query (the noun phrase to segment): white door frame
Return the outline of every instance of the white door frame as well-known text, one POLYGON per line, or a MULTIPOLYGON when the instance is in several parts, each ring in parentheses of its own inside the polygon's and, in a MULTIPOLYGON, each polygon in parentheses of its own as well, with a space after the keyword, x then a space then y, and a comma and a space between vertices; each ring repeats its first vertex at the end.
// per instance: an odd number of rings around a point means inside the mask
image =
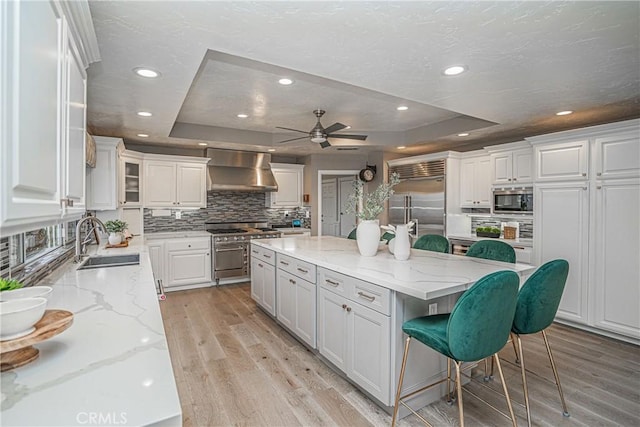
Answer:
POLYGON ((360 170, 318 170, 318 185, 317 196, 318 202, 317 213, 317 235, 320 236, 322 235, 322 224, 321 220, 322 204, 322 179, 324 175, 330 176, 343 175, 348 175, 357 176, 360 170))

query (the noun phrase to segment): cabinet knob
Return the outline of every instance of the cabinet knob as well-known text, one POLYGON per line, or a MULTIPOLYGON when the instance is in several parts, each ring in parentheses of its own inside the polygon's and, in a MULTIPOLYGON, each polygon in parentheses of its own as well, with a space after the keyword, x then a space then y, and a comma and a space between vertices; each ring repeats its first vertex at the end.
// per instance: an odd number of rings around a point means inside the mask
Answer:
POLYGON ((513 178, 513 181, 517 181, 517 178, 513 178))
POLYGON ((189 243, 188 247, 190 248, 191 246, 189 243))
POLYGON ((126 200, 122 202, 122 204, 126 204, 128 202, 126 200))
POLYGON ((601 176, 602 174, 603 173, 599 172, 598 171, 597 176, 601 176))
POLYGON ((512 179, 510 178, 508 178, 508 181, 512 181, 512 179))
POLYGON ((587 190, 589 188, 587 187, 582 187, 583 190, 587 190))
POLYGON ((585 177, 588 175, 586 173, 582 173, 582 176, 585 177))
POLYGON ((602 186, 598 186, 595 188, 600 189, 602 188, 602 186))
POLYGON ((351 312, 352 308, 351 307, 347 307, 346 310, 347 312, 351 312))
POLYGON ((345 309, 347 308, 347 305, 346 304, 342 304, 342 308, 345 309))

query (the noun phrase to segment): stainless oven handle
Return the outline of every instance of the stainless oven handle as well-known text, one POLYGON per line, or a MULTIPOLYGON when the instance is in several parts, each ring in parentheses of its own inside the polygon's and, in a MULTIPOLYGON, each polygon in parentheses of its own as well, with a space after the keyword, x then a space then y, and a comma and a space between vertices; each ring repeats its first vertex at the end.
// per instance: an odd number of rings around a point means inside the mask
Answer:
POLYGON ((228 249, 215 249, 216 252, 229 252, 234 251, 243 250, 243 247, 239 246, 241 247, 232 248, 228 249))

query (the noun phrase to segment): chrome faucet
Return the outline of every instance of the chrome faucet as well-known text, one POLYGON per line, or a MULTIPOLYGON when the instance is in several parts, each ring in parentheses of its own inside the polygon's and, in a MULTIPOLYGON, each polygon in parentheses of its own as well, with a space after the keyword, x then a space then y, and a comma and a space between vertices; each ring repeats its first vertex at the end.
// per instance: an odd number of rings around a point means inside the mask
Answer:
MULTIPOLYGON (((91 216, 87 216, 78 221, 76 226, 75 245, 75 262, 80 262, 85 254, 84 255, 86 245, 91 239, 91 234, 95 231, 97 227, 101 228, 103 232, 107 233, 106 227, 101 220, 96 217, 91 216), (94 226, 90 228, 85 237, 82 241, 81 235, 81 231, 82 225, 87 222, 92 222, 94 226)), ((99 246, 100 243, 99 236, 96 232, 96 242, 99 246)))

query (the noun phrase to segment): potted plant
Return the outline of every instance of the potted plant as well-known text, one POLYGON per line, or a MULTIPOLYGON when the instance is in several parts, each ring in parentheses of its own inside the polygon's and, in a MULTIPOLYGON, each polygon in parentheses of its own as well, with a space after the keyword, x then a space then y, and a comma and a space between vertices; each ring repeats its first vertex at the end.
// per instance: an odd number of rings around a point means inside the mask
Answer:
POLYGON ((500 237, 500 233, 501 233, 500 229, 495 227, 477 227, 476 230, 476 235, 479 237, 485 237, 496 238, 500 237))
POLYGON ((374 256, 377 252, 380 239, 380 229, 378 217, 384 209, 384 203, 394 194, 393 187, 399 183, 400 179, 398 173, 393 173, 390 177, 389 182, 380 184, 377 189, 372 192, 364 193, 364 183, 359 180, 354 180, 354 191, 349 197, 347 207, 347 213, 355 213, 356 217, 360 220, 357 227, 356 236, 357 245, 361 255, 366 256, 374 256))
POLYGON ((0 291, 12 290, 22 288, 23 284, 17 280, 11 279, 0 278, 0 291))
POLYGON ((110 234, 108 240, 110 245, 116 245, 122 243, 122 233, 127 227, 127 223, 123 221, 117 220, 111 220, 104 223, 107 230, 110 234))

